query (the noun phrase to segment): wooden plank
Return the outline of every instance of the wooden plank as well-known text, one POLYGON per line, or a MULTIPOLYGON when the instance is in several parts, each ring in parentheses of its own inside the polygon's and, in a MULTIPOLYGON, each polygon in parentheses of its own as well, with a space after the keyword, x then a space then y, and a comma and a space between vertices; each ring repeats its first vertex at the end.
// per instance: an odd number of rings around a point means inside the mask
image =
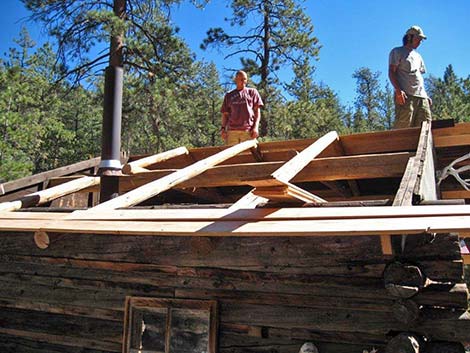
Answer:
MULTIPOLYGON (((360 192, 358 184, 355 180, 348 180, 346 181, 348 185, 352 195, 357 196, 361 195, 360 194, 360 192)), ((339 140, 339 145, 341 152, 342 155, 346 155, 346 151, 343 144, 342 140, 339 140)))
MULTIPOLYGON (((347 156, 357 155, 376 153, 386 153, 415 150, 418 142, 419 132, 418 128, 371 132, 358 134, 344 135, 339 136, 347 156), (386 145, 382 141, 387 141, 386 145)), ((274 161, 287 160, 293 157, 292 151, 301 151, 313 143, 318 139, 303 139, 295 140, 263 142, 258 145, 262 151, 264 161, 274 161)), ((211 154, 219 152, 222 147, 201 147, 203 148, 190 149, 190 154, 197 160, 204 158, 211 154)), ((334 143, 322 153, 320 157, 330 157, 339 156, 343 154, 338 143, 334 143)), ((241 154, 229 160, 229 164, 248 163, 253 162, 253 156, 245 154, 241 154)))
MULTIPOLYGON (((454 216, 461 216, 470 215, 470 205, 439 205, 437 206, 407 206, 397 207, 393 206, 367 207, 344 207, 310 208, 306 207, 288 208, 239 209, 239 210, 205 208, 197 209, 156 209, 134 209, 104 210, 92 213, 80 210, 74 212, 70 214, 58 214, 70 219, 107 220, 131 220, 138 221, 153 220, 157 221, 168 220, 179 220, 183 221, 198 220, 286 220, 321 219, 372 218, 399 217, 454 216)), ((56 219, 56 214, 31 212, 0 212, 0 219, 56 219)))
POLYGON ((27 219, 59 219, 66 218, 72 213, 62 212, 26 212, 28 211, 20 212, 0 211, 0 219, 14 219, 18 220, 27 219))
POLYGON ((341 143, 347 155, 358 155, 370 153, 386 153, 416 150, 420 131, 419 128, 407 128, 409 129, 404 129, 380 131, 355 134, 340 136, 341 143))
POLYGON ((157 163, 168 160, 173 158, 184 154, 188 154, 189 152, 186 147, 179 147, 174 149, 143 158, 130 162, 124 165, 121 171, 126 174, 134 174, 142 170, 139 168, 144 168, 157 163))
POLYGON ((330 144, 339 139, 338 135, 336 131, 332 131, 327 134, 323 136, 316 141, 311 145, 303 150, 303 151, 287 162, 271 174, 272 177, 282 182, 287 183, 296 175, 309 164, 309 162, 318 156, 323 150, 327 148, 330 144))
POLYGON ((149 183, 128 193, 103 203, 90 209, 89 212, 94 212, 94 210, 110 209, 116 209, 122 207, 128 207, 139 203, 173 187, 189 179, 202 173, 208 169, 229 158, 239 153, 257 145, 257 141, 254 139, 237 144, 201 161, 197 162, 190 166, 177 171, 167 176, 149 183))
POLYGON ((464 190, 455 190, 443 189, 445 190, 441 190, 441 197, 444 199, 470 199, 470 191, 464 190))
POLYGON ((440 136, 436 136, 434 145, 437 148, 451 147, 458 146, 466 146, 470 145, 470 134, 464 134, 460 135, 440 136))
POLYGON ((427 201, 432 200, 437 200, 437 195, 434 162, 435 155, 433 145, 433 138, 431 130, 431 122, 423 122, 422 131, 419 143, 416 157, 419 161, 420 166, 418 172, 418 179, 413 192, 419 198, 419 202, 425 200, 427 201))
POLYGON ((411 206, 412 202, 413 194, 414 187, 416 183, 417 171, 419 167, 415 158, 413 157, 409 159, 398 190, 395 196, 393 203, 394 206, 411 206))
POLYGON ((432 149, 432 142, 431 127, 430 123, 423 122, 420 137, 416 153, 416 155, 409 160, 399 188, 393 203, 394 206, 407 206, 412 204, 415 193, 416 187, 419 182, 424 169, 423 167, 426 161, 426 150, 432 149))
POLYGON ((0 211, 12 211, 27 207, 43 204, 58 198, 92 186, 100 185, 100 177, 82 177, 63 184, 59 185, 27 195, 18 200, 4 203, 0 203, 0 211))
POLYGON ((265 203, 269 202, 269 200, 263 197, 254 194, 253 190, 246 194, 241 198, 231 205, 228 209, 232 211, 240 209, 254 209, 259 206, 265 203))
POLYGON ((1 184, 1 188, 4 194, 12 192, 16 190, 26 188, 37 184, 42 183, 53 177, 57 177, 61 176, 75 173, 95 167, 99 165, 100 161, 100 156, 92 159, 85 161, 80 162, 63 167, 40 173, 30 176, 19 179, 1 184))
MULTIPOLYGON (((338 134, 334 131, 332 131, 317 140, 294 157, 277 169, 269 176, 267 181, 272 180, 283 183, 280 187, 282 191, 277 187, 278 192, 273 194, 273 190, 265 188, 261 189, 257 187, 232 205, 231 209, 243 208, 250 204, 251 209, 268 200, 289 201, 293 198, 307 203, 326 202, 322 199, 289 183, 290 180, 309 164, 309 162, 317 156, 335 141, 339 139, 338 134)), ((263 178, 260 182, 266 182, 263 178)))
MULTIPOLYGON (((431 122, 423 122, 420 134, 416 155, 409 160, 398 190, 393 202, 393 206, 409 206, 413 204, 418 197, 419 201, 424 199, 437 200, 436 192, 434 171, 432 137, 431 126, 431 122)), ((391 243, 391 238, 388 236, 383 236, 381 239, 384 251, 390 251, 391 243)), ((406 237, 403 236, 401 246, 403 252, 406 242, 406 237)))
MULTIPOLYGON (((378 154, 314 159, 290 181, 294 183, 314 181, 323 181, 380 178, 397 178, 402 176, 408 161, 414 154, 407 152, 378 154)), ((269 179, 270 174, 283 165, 283 162, 265 162, 258 163, 218 166, 209 169, 203 173, 179 184, 180 188, 232 186, 248 185, 247 180, 260 179, 269 179)), ((131 190, 139 186, 168 175, 176 171, 172 170, 158 170, 138 175, 120 177, 120 187, 124 190, 131 190)), ((65 182, 76 177, 52 178, 49 184, 56 185, 65 182)))
POLYGON ((392 246, 391 237, 388 235, 381 235, 380 237, 382 253, 385 255, 393 255, 393 250, 392 246))
POLYGON ((470 216, 440 216, 438 217, 412 217, 394 218, 309 220, 263 221, 222 221, 176 222, 150 221, 146 222, 128 221, 88 221, 66 220, 24 220, 20 222, 16 220, 2 220, 0 230, 10 232, 35 231, 77 233, 147 235, 177 236, 253 236, 342 236, 385 235, 460 232, 465 236, 470 232, 470 216))
POLYGON ((440 137, 447 136, 455 136, 459 135, 470 134, 470 123, 466 122, 467 123, 459 123, 454 125, 453 127, 443 128, 436 129, 432 131, 434 138, 439 139, 440 137))
POLYGON ((295 201, 305 203, 322 203, 327 201, 319 197, 300 188, 293 184, 287 182, 277 186, 267 187, 258 187, 253 190, 253 194, 267 199, 276 201, 285 202, 291 202, 295 201))

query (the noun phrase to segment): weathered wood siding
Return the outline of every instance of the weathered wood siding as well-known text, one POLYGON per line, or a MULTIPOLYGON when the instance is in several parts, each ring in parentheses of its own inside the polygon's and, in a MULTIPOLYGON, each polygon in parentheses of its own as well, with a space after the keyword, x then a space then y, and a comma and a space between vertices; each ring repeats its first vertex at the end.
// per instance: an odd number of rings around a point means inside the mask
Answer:
POLYGON ((410 325, 402 323, 396 310, 398 301, 385 289, 382 277, 385 265, 393 259, 382 255, 379 237, 223 237, 219 238, 74 234, 49 234, 50 246, 43 250, 36 247, 31 233, 4 233, 0 234, 0 344, 2 352, 29 353, 49 352, 88 353, 120 352, 123 329, 124 302, 126 296, 138 296, 201 299, 216 299, 219 304, 219 353, 257 352, 297 353, 303 342, 314 341, 322 353, 360 352, 364 349, 383 347, 393 334, 405 331, 426 335, 430 340, 451 341, 470 341, 469 321, 458 319, 467 308, 467 287, 462 283, 463 267, 456 235, 409 236, 407 248, 400 261, 416 264, 432 282, 410 299, 421 308, 418 321, 410 325))

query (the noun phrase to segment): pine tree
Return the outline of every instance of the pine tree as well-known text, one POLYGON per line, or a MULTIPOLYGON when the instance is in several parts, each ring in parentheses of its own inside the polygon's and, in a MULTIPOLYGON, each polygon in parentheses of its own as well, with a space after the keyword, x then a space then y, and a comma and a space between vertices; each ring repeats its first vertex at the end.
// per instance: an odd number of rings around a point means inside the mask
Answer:
POLYGON ((313 34, 313 25, 301 6, 302 1, 286 0, 231 0, 231 6, 233 17, 227 20, 234 31, 231 35, 221 28, 210 28, 201 46, 204 50, 213 46, 228 48, 229 52, 225 58, 236 57, 240 58, 242 68, 251 76, 260 76, 258 86, 265 105, 261 123, 261 134, 264 135, 268 131, 266 117, 269 113, 269 106, 273 99, 278 82, 276 74, 281 68, 285 70, 301 64, 305 58, 314 59, 318 56, 319 49, 318 40, 313 34))

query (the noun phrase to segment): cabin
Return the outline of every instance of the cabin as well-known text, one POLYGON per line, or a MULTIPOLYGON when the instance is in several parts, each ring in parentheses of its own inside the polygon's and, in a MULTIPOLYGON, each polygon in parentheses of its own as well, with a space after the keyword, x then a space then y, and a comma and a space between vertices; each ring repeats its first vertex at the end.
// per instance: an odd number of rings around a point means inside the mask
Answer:
POLYGON ((123 159, 122 175, 116 176, 120 196, 99 204, 99 157, 0 185, 0 345, 2 353, 111 353, 196 353, 298 353, 307 342, 312 353, 394 353, 398 352, 445 353, 465 352, 464 347, 470 340, 470 319, 463 265, 470 262, 466 240, 470 235, 470 123, 455 124, 451 121, 424 122, 422 127, 339 136, 333 131, 317 139, 268 142, 247 141, 233 146, 190 148, 181 147, 149 156, 133 156, 123 159))

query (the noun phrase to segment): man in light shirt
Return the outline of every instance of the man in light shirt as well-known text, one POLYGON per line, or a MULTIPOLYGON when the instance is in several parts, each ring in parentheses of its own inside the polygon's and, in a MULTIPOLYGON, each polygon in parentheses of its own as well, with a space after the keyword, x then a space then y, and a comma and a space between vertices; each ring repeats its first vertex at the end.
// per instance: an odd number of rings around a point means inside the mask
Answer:
POLYGON ((412 26, 406 32, 403 38, 403 46, 392 49, 389 56, 389 78, 395 91, 395 112, 396 114, 394 128, 401 128, 421 126, 422 121, 432 120, 431 111, 430 107, 432 103, 425 90, 423 75, 426 71, 425 65, 421 56, 416 50, 423 40, 427 38, 422 29, 418 26, 412 26))

